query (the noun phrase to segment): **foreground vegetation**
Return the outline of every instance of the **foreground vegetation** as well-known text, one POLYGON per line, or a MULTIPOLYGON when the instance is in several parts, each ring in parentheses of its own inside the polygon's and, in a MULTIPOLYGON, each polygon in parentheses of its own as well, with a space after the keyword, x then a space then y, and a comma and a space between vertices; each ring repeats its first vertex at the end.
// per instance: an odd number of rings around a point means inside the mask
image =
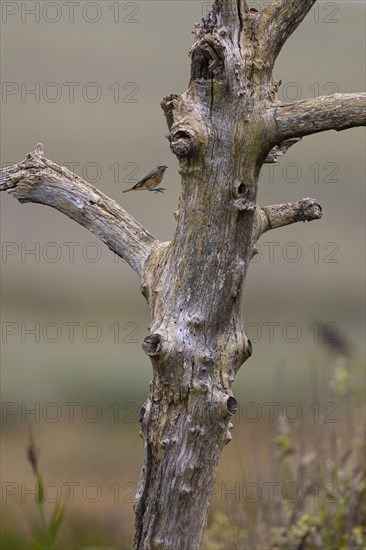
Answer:
MULTIPOLYGON (((352 550, 360 550, 366 548, 365 487, 365 441, 362 423, 364 406, 363 401, 363 390, 351 375, 353 368, 344 357, 338 356, 330 364, 332 375, 326 385, 327 395, 324 406, 307 406, 308 416, 303 414, 294 423, 290 417, 295 409, 286 417, 281 406, 273 408, 274 414, 271 422, 257 423, 239 421, 234 431, 234 440, 223 459, 224 473, 218 477, 204 545, 204 550, 352 550), (239 458, 235 461, 235 445, 239 451, 239 458)), ((54 502, 46 502, 42 487, 46 483, 48 466, 42 458, 43 443, 40 455, 37 443, 24 441, 24 462, 28 457, 29 467, 35 477, 37 491, 30 506, 20 503, 10 509, 3 504, 1 548, 5 550, 73 550, 90 549, 126 550, 132 548, 132 517, 116 521, 120 515, 121 505, 116 503, 113 510, 106 507, 103 514, 97 513, 92 521, 78 501, 71 502, 64 498, 54 502)), ((324 392, 324 388, 314 387, 312 392, 324 392)), ((280 372, 276 383, 283 386, 280 372)), ((131 432, 131 438, 136 431, 135 423, 131 432)))

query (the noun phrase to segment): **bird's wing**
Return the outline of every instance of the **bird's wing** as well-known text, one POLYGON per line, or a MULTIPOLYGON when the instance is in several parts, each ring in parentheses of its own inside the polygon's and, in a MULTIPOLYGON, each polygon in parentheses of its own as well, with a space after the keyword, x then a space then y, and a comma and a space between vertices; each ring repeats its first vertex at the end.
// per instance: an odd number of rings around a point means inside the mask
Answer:
POLYGON ((136 183, 133 187, 134 189, 142 184, 152 176, 153 176, 156 171, 156 169, 152 169, 151 171, 136 183))

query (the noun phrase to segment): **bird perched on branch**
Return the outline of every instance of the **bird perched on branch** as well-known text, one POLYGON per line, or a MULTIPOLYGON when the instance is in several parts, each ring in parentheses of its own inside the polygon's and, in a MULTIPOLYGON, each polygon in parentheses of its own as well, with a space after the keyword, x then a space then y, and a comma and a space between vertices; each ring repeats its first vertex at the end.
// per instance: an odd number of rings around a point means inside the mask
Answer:
POLYGON ((165 170, 166 170, 167 166, 163 165, 159 165, 152 170, 144 177, 140 180, 131 188, 123 191, 123 193, 131 191, 146 190, 157 192, 164 192, 164 188, 157 187, 161 182, 163 178, 165 170))

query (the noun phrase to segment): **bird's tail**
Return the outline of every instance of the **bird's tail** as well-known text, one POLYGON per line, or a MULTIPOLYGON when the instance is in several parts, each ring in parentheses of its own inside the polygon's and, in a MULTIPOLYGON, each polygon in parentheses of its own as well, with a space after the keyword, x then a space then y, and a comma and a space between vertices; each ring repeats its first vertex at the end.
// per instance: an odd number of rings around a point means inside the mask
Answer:
POLYGON ((129 188, 131 189, 124 190, 123 193, 125 193, 133 190, 133 188, 129 188))

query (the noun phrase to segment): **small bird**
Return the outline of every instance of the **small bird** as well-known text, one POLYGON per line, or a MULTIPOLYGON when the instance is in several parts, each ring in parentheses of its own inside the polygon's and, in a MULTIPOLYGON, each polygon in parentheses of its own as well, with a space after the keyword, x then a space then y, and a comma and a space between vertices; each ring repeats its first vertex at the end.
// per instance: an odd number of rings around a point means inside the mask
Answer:
POLYGON ((165 170, 166 170, 167 166, 163 165, 159 165, 152 170, 144 177, 140 180, 131 188, 123 191, 125 193, 130 191, 145 190, 153 191, 156 193, 160 192, 164 192, 164 188, 157 187, 161 182, 163 178, 165 170))

